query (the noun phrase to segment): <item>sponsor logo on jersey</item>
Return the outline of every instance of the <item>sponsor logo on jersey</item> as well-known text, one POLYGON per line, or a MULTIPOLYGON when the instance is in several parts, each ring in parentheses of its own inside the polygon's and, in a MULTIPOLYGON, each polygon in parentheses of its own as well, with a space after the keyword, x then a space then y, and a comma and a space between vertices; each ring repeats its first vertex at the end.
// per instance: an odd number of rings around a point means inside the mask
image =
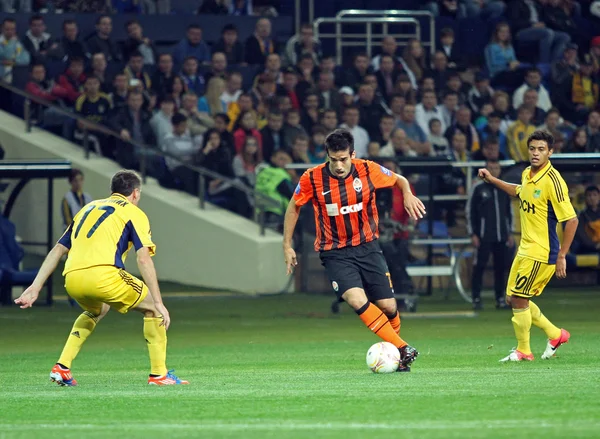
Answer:
POLYGON ((392 172, 388 169, 385 167, 381 165, 380 167, 382 172, 386 175, 391 177, 392 176, 392 172))
POLYGON ((300 183, 298 183, 295 190, 295 194, 298 195, 301 191, 301 187, 300 183))
POLYGON ((363 210, 363 204, 361 203, 348 206, 342 206, 341 208, 336 204, 326 204, 327 215, 330 216, 347 215, 345 214, 355 213, 359 212, 363 210))

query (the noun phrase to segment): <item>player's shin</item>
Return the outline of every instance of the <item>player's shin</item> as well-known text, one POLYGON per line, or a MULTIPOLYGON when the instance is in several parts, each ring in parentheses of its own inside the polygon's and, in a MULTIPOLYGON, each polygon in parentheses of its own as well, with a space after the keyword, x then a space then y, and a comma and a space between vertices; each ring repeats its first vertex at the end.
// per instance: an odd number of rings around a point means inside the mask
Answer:
POLYGON ((165 326, 161 326, 163 319, 161 318, 149 317, 144 317, 144 336, 146 340, 148 348, 151 366, 151 375, 162 376, 167 373, 166 360, 167 338, 165 326))
POLYGON ((82 345, 94 330, 98 321, 96 316, 86 311, 77 318, 72 328, 69 336, 59 359, 57 363, 68 368, 71 368, 71 364, 80 351, 82 345))
POLYGON ((398 348, 406 346, 407 344, 398 334, 392 326, 388 318, 381 309, 372 303, 367 301, 363 306, 355 311, 366 326, 383 340, 391 343, 398 348))
POLYGON ((395 332, 399 335, 400 333, 401 323, 400 316, 398 311, 396 311, 394 315, 390 316, 389 315, 387 316, 390 323, 395 332))
POLYGON ((532 320, 533 325, 537 326, 545 332, 549 340, 551 340, 559 338, 561 334, 561 330, 549 321, 541 311, 539 307, 532 301, 530 301, 529 304, 531 312, 532 320))
POLYGON ((531 355, 530 340, 530 332, 532 321, 532 317, 530 307, 526 308, 518 309, 513 309, 513 316, 512 321, 518 343, 517 350, 526 355, 531 355))

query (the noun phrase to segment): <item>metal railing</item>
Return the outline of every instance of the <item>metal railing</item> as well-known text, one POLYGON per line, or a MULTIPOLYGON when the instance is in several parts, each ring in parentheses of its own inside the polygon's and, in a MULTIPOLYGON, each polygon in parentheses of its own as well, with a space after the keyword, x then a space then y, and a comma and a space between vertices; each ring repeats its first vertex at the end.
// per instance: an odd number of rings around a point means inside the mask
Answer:
POLYGON ((102 125, 90 121, 64 108, 54 105, 47 101, 15 87, 1 80, 0 87, 1 87, 25 99, 24 106, 24 118, 26 126, 26 132, 31 132, 33 127, 32 110, 33 103, 49 108, 63 116, 78 122, 83 133, 83 151, 86 159, 90 158, 90 141, 89 137, 90 131, 100 133, 133 146, 143 152, 139 157, 140 167, 139 171, 145 183, 147 181, 148 173, 148 152, 164 159, 168 158, 176 160, 182 166, 197 173, 199 181, 198 189, 199 207, 203 210, 206 206, 206 185, 207 179, 218 179, 245 193, 249 197, 254 200, 255 214, 254 221, 258 223, 260 235, 264 235, 266 230, 264 210, 267 207, 280 207, 280 202, 249 187, 239 180, 222 175, 200 166, 191 165, 183 162, 177 157, 161 150, 157 147, 147 145, 132 139, 127 141, 122 138, 120 134, 102 125))

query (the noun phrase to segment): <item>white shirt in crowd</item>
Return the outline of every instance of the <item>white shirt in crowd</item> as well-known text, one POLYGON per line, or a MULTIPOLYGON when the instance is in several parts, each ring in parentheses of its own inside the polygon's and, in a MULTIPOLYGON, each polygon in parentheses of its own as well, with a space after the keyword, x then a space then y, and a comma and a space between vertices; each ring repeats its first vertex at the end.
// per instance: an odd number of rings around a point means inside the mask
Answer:
MULTIPOLYGON (((539 87, 536 91, 538 92, 538 100, 537 107, 541 109, 546 112, 550 110, 552 107, 550 96, 548 91, 541 83, 539 87)), ((513 108, 517 109, 523 104, 524 98, 524 94, 531 88, 525 83, 514 92, 513 97, 513 108)))
POLYGON ((433 119, 437 119, 440 120, 442 127, 442 132, 445 132, 447 127, 445 119, 439 107, 435 107, 431 110, 426 110, 422 103, 418 103, 415 108, 415 119, 418 125, 419 125, 426 135, 430 134, 429 122, 433 119))

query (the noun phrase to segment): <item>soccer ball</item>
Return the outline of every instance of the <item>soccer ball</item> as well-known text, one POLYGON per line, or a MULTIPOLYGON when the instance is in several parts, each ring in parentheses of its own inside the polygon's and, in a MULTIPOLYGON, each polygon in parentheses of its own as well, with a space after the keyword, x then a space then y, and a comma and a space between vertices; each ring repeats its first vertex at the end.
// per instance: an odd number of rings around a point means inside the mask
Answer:
POLYGON ((400 352, 394 345, 388 342, 380 342, 371 346, 367 353, 366 360, 367 365, 372 372, 377 373, 392 373, 397 371, 400 361, 400 352))

